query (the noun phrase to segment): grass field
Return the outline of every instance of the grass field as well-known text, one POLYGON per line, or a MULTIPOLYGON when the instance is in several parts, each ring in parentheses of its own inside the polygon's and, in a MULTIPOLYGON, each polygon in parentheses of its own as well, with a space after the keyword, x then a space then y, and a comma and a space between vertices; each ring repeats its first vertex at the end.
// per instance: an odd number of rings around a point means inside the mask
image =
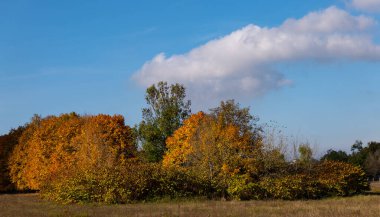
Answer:
MULTIPOLYGON (((76 204, 66 205, 62 205, 42 200, 38 196, 38 194, 6 194, 0 195, 0 216, 4 217, 23 216, 33 217, 46 216, 55 216, 59 217, 68 216, 137 216, 181 216, 185 217, 202 216, 265 216, 314 217, 324 216, 325 217, 355 217, 359 216, 368 217, 376 217, 380 216, 380 194, 372 192, 372 194, 343 198, 332 198, 320 200, 300 201, 249 201, 245 202, 235 201, 197 201, 145 203, 122 205, 106 205, 92 204, 80 205, 76 204)), ((380 183, 373 186, 375 191, 380 190, 380 183)))

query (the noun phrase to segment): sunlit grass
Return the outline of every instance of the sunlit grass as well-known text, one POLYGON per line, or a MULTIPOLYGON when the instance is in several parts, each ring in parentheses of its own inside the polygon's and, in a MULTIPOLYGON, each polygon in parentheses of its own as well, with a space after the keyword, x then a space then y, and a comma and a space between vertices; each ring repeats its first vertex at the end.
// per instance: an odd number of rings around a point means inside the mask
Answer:
POLYGON ((376 181, 378 182, 372 182, 371 185, 371 191, 374 192, 379 192, 380 194, 380 181, 376 181))

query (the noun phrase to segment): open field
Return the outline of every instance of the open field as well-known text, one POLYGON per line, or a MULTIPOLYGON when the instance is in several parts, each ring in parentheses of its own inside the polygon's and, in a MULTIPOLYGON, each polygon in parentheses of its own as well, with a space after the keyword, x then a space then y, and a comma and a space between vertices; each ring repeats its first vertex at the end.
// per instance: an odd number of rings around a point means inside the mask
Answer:
POLYGON ((380 213, 380 195, 375 195, 359 196, 347 198, 337 198, 314 201, 254 201, 242 202, 234 201, 230 202, 214 201, 179 202, 169 203, 165 202, 159 203, 133 204, 125 205, 62 205, 40 200, 37 194, 24 194, 20 195, 0 195, 0 216, 4 217, 17 216, 30 216, 28 217, 51 216, 78 216, 137 216, 141 217, 146 216, 235 216, 277 216, 302 217, 306 216, 313 217, 320 217, 318 216, 331 217, 340 216, 355 217, 359 216, 368 217, 378 217, 380 213))
MULTIPOLYGON (((62 205, 42 200, 38 196, 38 194, 6 194, 0 195, 0 216, 4 217, 23 216, 34 217, 47 216, 51 217, 76 216, 134 216, 138 217, 153 216, 220 216, 278 216, 301 217, 307 216, 312 217, 331 217, 340 216, 355 217, 359 216, 368 217, 376 217, 380 216, 380 194, 374 193, 369 195, 365 195, 343 198, 332 198, 321 200, 299 201, 249 201, 245 202, 233 201, 196 201, 145 203, 122 205, 104 205, 92 204, 80 205, 76 204, 66 205, 62 205)), ((380 189, 380 183, 376 183, 373 189, 380 189)))

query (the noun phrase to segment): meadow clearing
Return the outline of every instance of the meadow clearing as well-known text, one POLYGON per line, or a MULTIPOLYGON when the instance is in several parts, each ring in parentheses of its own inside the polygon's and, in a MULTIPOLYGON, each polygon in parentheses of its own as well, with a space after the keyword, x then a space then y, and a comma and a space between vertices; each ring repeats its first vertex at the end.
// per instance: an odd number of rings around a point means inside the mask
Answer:
POLYGON ((0 195, 0 216, 5 217, 23 216, 36 217, 44 216, 53 217, 74 216, 78 217, 97 216, 134 216, 138 217, 159 216, 181 216, 185 217, 196 216, 259 216, 265 216, 314 217, 333 217, 338 216, 343 217, 355 217, 359 216, 368 217, 378 217, 380 214, 380 183, 372 184, 372 191, 366 195, 361 195, 352 197, 336 198, 331 198, 319 200, 295 201, 270 200, 268 201, 211 201, 207 200, 179 201, 164 201, 152 203, 144 203, 120 205, 84 204, 72 204, 64 205, 42 200, 36 193, 32 194, 6 194, 0 195))

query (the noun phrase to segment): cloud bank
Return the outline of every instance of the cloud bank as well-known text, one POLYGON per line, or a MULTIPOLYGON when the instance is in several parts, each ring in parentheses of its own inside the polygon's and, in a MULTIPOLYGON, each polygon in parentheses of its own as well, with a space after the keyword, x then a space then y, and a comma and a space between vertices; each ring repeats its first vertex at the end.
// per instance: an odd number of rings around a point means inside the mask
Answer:
POLYGON ((343 10, 334 7, 330 7, 324 10, 310 13, 300 19, 288 19, 280 26, 271 28, 248 25, 225 36, 211 41, 184 54, 174 55, 168 57, 161 53, 145 63, 140 70, 136 72, 133 78, 145 87, 162 80, 172 83, 176 82, 184 84, 188 88, 188 92, 194 103, 210 103, 217 102, 223 99, 233 98, 241 100, 250 99, 264 94, 269 91, 289 85, 291 81, 287 80, 281 72, 275 70, 273 64, 291 61, 316 60, 380 60, 380 47, 371 40, 370 29, 376 24, 375 20, 365 16, 353 16, 343 10))
POLYGON ((352 0, 350 4, 353 7, 359 10, 371 12, 380 12, 380 0, 352 0))

